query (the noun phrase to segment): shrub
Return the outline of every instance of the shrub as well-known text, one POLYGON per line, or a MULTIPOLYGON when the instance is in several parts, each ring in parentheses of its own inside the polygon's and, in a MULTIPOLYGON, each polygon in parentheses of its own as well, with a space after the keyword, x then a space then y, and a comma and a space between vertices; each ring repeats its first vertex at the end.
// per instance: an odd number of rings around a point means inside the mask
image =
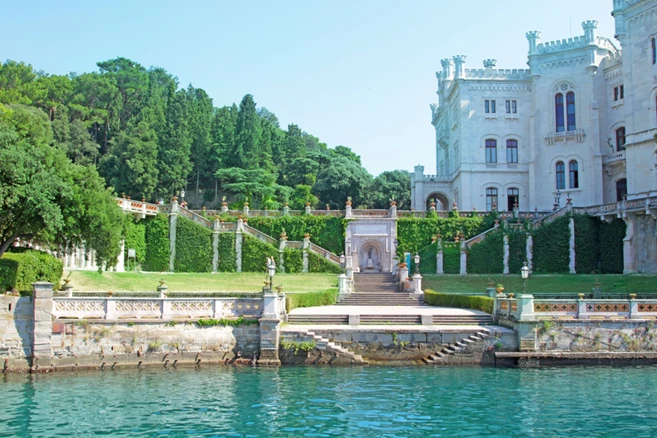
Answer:
POLYGON ((54 284, 54 288, 57 289, 63 273, 63 266, 62 262, 49 254, 38 251, 29 250, 20 253, 6 252, 0 260, 0 290, 4 291, 15 288, 22 294, 30 295, 32 291, 32 283, 39 281, 46 281, 54 284))
POLYGON ((524 264, 527 260, 526 244, 527 242, 527 235, 526 231, 517 231, 513 230, 508 233, 509 243, 509 273, 519 273, 524 264))
POLYGON ((285 270, 286 273, 299 273, 303 272, 303 253, 301 250, 295 249, 286 248, 283 253, 285 270))
POLYGON ((617 274, 623 273, 624 266, 623 257, 623 242, 626 232, 626 223, 621 219, 617 219, 610 223, 601 222, 599 229, 599 248, 600 252, 599 259, 599 268, 602 273, 617 274))
POLYGON ((574 215, 575 229, 575 248, 576 254, 575 267, 577 273, 586 274, 594 273, 597 269, 597 263, 599 252, 598 245, 599 219, 583 215, 574 215))
POLYGON ((460 274, 460 245, 457 243, 443 243, 443 270, 445 274, 460 274))
POLYGON ((286 297, 286 311, 289 312, 295 308, 306 307, 312 307, 336 304, 338 293, 337 289, 327 289, 329 290, 318 292, 287 294, 286 297))
POLYGON ((174 266, 176 272, 211 272, 212 268, 213 251, 212 242, 212 231, 201 225, 195 223, 187 218, 180 216, 177 221, 176 234, 176 250, 174 266))
POLYGON ((170 247, 169 234, 169 224, 167 215, 160 214, 145 221, 145 232, 146 252, 144 262, 142 265, 143 270, 148 271, 161 272, 169 270, 170 247))
POLYGON ((272 245, 249 235, 243 235, 242 248, 242 272, 266 272, 266 257, 274 257, 274 259, 278 264, 278 249, 272 245))
POLYGON ((433 306, 451 307, 477 310, 492 314, 493 310, 494 299, 492 298, 480 296, 472 296, 440 293, 432 290, 425 290, 424 295, 424 299, 426 303, 433 306))
POLYGON ((406 252, 414 253, 421 249, 430 245, 432 237, 437 234, 441 234, 444 240, 454 240, 458 234, 463 233, 466 238, 470 238, 484 231, 483 226, 483 219, 480 217, 456 217, 444 218, 431 217, 427 218, 398 218, 397 223, 398 255, 401 257, 406 252))

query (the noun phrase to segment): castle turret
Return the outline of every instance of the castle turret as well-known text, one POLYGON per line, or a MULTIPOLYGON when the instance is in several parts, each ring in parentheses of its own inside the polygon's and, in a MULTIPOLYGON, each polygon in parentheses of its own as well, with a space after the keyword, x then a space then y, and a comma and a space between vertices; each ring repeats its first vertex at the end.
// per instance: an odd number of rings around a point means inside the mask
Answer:
POLYGON ((625 14, 624 14, 626 6, 626 0, 614 0, 614 6, 612 14, 615 20, 615 37, 622 43, 622 39, 626 36, 625 14))
POLYGON ((585 36, 585 41, 589 44, 597 44, 597 32, 598 22, 595 20, 589 20, 582 23, 582 27, 585 33, 584 38, 585 36))
POLYGON ((493 59, 487 59, 483 61, 484 68, 487 69, 493 69, 496 65, 497 60, 493 59))
POLYGON ((455 78, 463 78, 463 72, 464 74, 463 67, 464 62, 465 64, 466 57, 465 55, 457 55, 453 57, 455 68, 455 78))
POLYGON ((541 36, 541 32, 539 31, 530 31, 526 33, 526 37, 529 43, 529 53, 528 53, 530 56, 536 54, 537 50, 537 46, 540 41, 541 36))
POLYGON ((446 58, 441 60, 441 64, 443 68, 443 79, 448 80, 452 79, 453 77, 452 66, 452 62, 450 59, 446 58))

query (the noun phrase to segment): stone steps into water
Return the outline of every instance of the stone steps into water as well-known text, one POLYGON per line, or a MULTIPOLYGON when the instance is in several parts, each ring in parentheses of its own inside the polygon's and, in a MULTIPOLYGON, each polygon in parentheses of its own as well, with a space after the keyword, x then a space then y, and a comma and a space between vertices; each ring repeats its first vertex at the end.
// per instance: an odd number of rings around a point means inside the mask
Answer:
POLYGON ((314 341, 318 350, 325 351, 333 352, 352 359, 352 363, 356 365, 366 365, 369 363, 363 359, 361 355, 358 355, 346 348, 342 346, 339 342, 335 342, 316 334, 311 331, 306 331, 305 335, 312 338, 314 341))
POLYGON ((475 349, 483 350, 485 339, 491 336, 489 330, 482 328, 479 332, 446 346, 441 350, 423 359, 424 363, 432 365, 444 365, 449 363, 451 357, 456 355, 473 353, 475 349))

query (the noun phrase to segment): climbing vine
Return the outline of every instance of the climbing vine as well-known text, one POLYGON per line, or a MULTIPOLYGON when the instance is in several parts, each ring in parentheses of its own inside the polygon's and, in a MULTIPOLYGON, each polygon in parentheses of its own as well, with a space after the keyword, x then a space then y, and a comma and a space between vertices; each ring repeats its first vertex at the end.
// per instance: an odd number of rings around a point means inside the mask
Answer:
POLYGON ((497 232, 491 232, 487 234, 484 240, 472 246, 468 251, 467 266, 467 272, 474 274, 501 274, 503 271, 503 244, 504 234, 499 231, 497 232))
POLYGON ((159 213, 157 216, 145 220, 146 227, 145 232, 145 238, 146 248, 144 261, 141 268, 146 271, 162 272, 168 270, 169 266, 170 249, 169 240, 169 227, 168 216, 159 213))
POLYGON ((336 254, 341 254, 344 250, 344 238, 347 220, 332 216, 319 216, 306 215, 300 216, 260 217, 253 217, 248 220, 249 225, 275 238, 279 236, 284 229, 287 234, 289 240, 298 241, 302 241, 306 233, 309 233, 311 242, 336 254))
POLYGON ((462 217, 440 218, 436 217, 422 218, 398 218, 397 224, 398 255, 401 257, 406 252, 414 253, 423 248, 431 244, 433 236, 440 234, 444 240, 450 241, 455 239, 457 235, 463 233, 466 239, 474 236, 483 231, 483 218, 478 217, 462 217))
POLYGON ((569 241, 570 237, 569 224, 569 216, 563 216, 546 225, 542 226, 534 231, 533 246, 533 271, 536 273, 569 273, 569 241))
POLYGON ((276 262, 278 259, 278 249, 272 245, 249 235, 243 235, 242 250, 242 272, 266 272, 266 261, 267 257, 273 257, 276 262))

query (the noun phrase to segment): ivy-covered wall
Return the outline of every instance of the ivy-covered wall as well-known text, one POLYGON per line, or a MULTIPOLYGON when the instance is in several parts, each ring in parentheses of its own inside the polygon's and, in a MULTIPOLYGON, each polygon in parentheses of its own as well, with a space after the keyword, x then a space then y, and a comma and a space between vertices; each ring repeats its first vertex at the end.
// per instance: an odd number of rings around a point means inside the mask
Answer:
POLYGON ((626 232, 626 223, 621 219, 617 219, 612 222, 608 223, 601 221, 599 225, 598 242, 599 240, 599 266, 600 272, 610 274, 622 274, 624 266, 623 259, 623 242, 626 232))
POLYGON ((273 257, 278 265, 278 249, 272 245, 249 235, 243 234, 242 253, 242 272, 266 272, 266 261, 267 257, 273 257))
POLYGON ((236 260, 235 237, 235 233, 219 233, 218 250, 218 272, 236 272, 236 260))
POLYGON ((136 220, 133 215, 125 215, 124 232, 125 246, 124 255, 126 263, 126 270, 132 270, 137 267, 131 264, 141 265, 146 260, 146 224, 147 220, 136 220), (128 259, 128 249, 135 249, 135 261, 128 259))
POLYGON ((167 215, 160 214, 154 217, 144 220, 145 226, 145 242, 146 246, 144 260, 142 264, 142 271, 164 272, 169 269, 170 246, 169 241, 169 224, 167 215))
POLYGON ((440 234, 444 240, 454 240, 457 235, 463 233, 467 239, 472 237, 484 231, 484 219, 480 217, 456 217, 446 218, 430 217, 428 218, 398 218, 397 225, 398 255, 401 257, 406 252, 414 253, 430 245, 434 235, 440 234))
POLYGON ((468 251, 467 264, 467 272, 473 274, 501 274, 503 271, 503 242, 504 234, 498 231, 488 233, 483 241, 472 246, 468 251))
POLYGON ((177 220, 176 237, 176 250, 174 264, 174 270, 177 272, 211 272, 213 255, 212 231, 203 226, 199 225, 184 217, 179 216, 177 220))
POLYGON ((598 269, 599 248, 598 243, 599 226, 600 220, 596 218, 583 215, 574 215, 573 217, 575 224, 575 248, 576 252, 575 263, 577 273, 586 274, 595 273, 598 269))
POLYGON ((301 250, 297 250, 286 248, 283 253, 285 272, 288 273, 299 273, 303 272, 303 254, 301 250))
POLYGON ((526 249, 527 239, 527 234, 525 230, 511 230, 508 232, 509 248, 509 273, 519 273, 524 264, 527 260, 527 253, 526 249))
POLYGON ((569 273, 569 241, 570 237, 569 224, 569 217, 563 216, 546 225, 542 226, 533 232, 533 272, 538 274, 557 273, 569 273))
POLYGON ((443 243, 443 269, 445 274, 460 274, 460 243, 454 243, 450 242, 448 243, 443 243))
POLYGON ((320 255, 310 252, 308 252, 308 256, 309 270, 310 273, 333 273, 338 274, 342 273, 342 269, 338 266, 328 261, 320 255))
POLYGON ((341 254, 344 250, 344 238, 347 221, 345 219, 331 216, 315 216, 306 215, 302 216, 260 217, 253 217, 248 219, 248 224, 253 227, 275 238, 279 237, 284 228, 289 240, 298 241, 302 241, 306 233, 310 234, 310 240, 317 245, 326 249, 336 254, 341 254))

